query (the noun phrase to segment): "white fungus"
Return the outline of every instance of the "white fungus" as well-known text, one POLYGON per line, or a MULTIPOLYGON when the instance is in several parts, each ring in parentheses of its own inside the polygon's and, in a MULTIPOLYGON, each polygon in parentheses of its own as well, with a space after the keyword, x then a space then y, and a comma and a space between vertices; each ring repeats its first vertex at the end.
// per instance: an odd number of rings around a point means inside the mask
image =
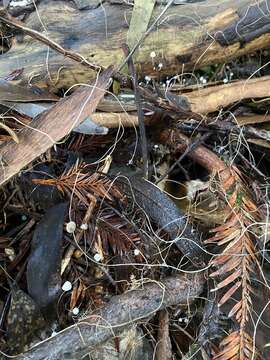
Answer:
POLYGON ((73 221, 71 221, 67 223, 66 226, 66 231, 69 233, 74 233, 76 229, 76 223, 73 221))
POLYGON ((101 255, 97 253, 94 255, 94 259, 96 262, 100 262, 101 258, 101 255))
POLYGON ((156 54, 153 50, 150 54, 151 59, 152 58, 155 58, 156 56, 156 54))
POLYGON ((140 251, 137 249, 134 250, 134 255, 137 256, 140 254, 140 251))
POLYGON ((75 316, 79 314, 79 308, 78 307, 74 307, 72 311, 73 315, 75 315, 75 316))
POLYGON ((66 281, 62 286, 62 290, 66 292, 71 290, 72 289, 72 285, 70 281, 66 281))
POLYGON ((146 83, 149 83, 151 81, 151 77, 147 75, 146 74, 145 79, 146 83))
POLYGON ((88 228, 88 224, 84 223, 82 223, 80 227, 81 230, 87 230, 88 228))

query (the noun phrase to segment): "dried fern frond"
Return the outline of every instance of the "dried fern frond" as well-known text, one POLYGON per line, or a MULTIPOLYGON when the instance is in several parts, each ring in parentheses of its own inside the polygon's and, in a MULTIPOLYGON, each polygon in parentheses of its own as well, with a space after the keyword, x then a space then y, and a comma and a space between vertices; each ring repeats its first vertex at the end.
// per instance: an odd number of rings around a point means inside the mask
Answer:
POLYGON ((105 176, 99 173, 95 172, 91 172, 89 165, 83 163, 76 164, 66 171, 60 176, 54 179, 33 179, 33 183, 35 184, 56 186, 61 193, 68 195, 69 197, 73 194, 84 204, 87 206, 89 202, 87 195, 89 193, 97 197, 100 197, 111 201, 115 198, 121 198, 122 196, 121 192, 112 184, 112 181, 105 176))
POLYGON ((230 359, 234 360, 242 359, 240 360, 261 359, 260 355, 253 346, 253 339, 244 331, 235 331, 230 334, 219 344, 222 349, 214 358, 216 360, 226 360, 230 359))
POLYGON ((211 265, 216 269, 211 275, 212 278, 216 278, 218 281, 215 291, 223 292, 219 299, 219 306, 222 306, 230 300, 234 299, 235 303, 230 310, 228 316, 235 320, 239 327, 239 330, 235 331, 226 337, 220 345, 222 350, 213 358, 217 360, 246 360, 259 358, 254 346, 253 339, 247 334, 247 327, 249 322, 252 305, 251 296, 252 292, 251 275, 259 272, 260 266, 257 258, 254 237, 250 230, 251 226, 260 219, 260 214, 250 196, 243 181, 240 176, 237 169, 232 167, 224 170, 220 173, 220 190, 227 202, 229 212, 225 211, 226 216, 224 224, 212 230, 215 235, 211 238, 207 240, 207 243, 214 243, 223 248, 222 252, 211 260, 211 265), (252 357, 254 351, 255 358, 252 357))

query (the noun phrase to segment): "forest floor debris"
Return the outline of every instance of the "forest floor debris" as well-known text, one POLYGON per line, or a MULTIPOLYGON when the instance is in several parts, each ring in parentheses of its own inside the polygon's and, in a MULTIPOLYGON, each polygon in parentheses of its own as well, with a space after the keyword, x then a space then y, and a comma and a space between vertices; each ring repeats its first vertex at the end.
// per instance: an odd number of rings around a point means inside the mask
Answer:
POLYGON ((269 55, 270 51, 268 1, 219 2, 212 0, 156 3, 151 0, 147 9, 142 8, 143 1, 71 1, 67 2, 46 0, 18 5, 3 1, 0 19, 3 42, 0 58, 0 185, 0 282, 1 286, 0 303, 0 358, 21 360, 66 359, 249 360, 270 359, 269 246, 270 242, 269 215, 270 83, 269 55), (78 20, 92 21, 83 31, 78 20), (181 28, 183 39, 178 38, 181 28))

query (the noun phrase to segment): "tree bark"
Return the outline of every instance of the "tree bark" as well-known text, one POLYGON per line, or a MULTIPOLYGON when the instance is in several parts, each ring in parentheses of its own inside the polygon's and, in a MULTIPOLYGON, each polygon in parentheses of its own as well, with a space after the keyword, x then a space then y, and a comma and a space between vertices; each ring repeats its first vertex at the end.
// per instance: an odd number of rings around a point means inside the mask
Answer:
MULTIPOLYGON (((269 14, 270 0, 263 0, 256 2, 249 0, 205 0, 200 2, 171 6, 154 29, 147 37, 137 51, 134 57, 135 63, 139 76, 151 76, 158 79, 164 75, 173 75, 196 69, 205 65, 227 61, 244 54, 269 46, 270 42, 270 19, 269 14), (156 57, 150 57, 151 51, 156 57)), ((132 7, 125 4, 116 4, 106 1, 94 9, 78 10, 73 2, 54 0, 44 0, 38 6, 38 12, 32 12, 26 21, 26 25, 45 34, 65 48, 80 53, 90 62, 106 67, 111 64, 120 65, 125 58, 120 46, 127 41, 127 33, 132 11, 132 7)), ((95 74, 85 66, 67 58, 28 36, 18 35, 11 49, 0 57, 0 76, 4 76, 19 68, 23 68, 22 80, 54 89, 71 87, 74 83, 87 81, 95 74)), ((151 25, 161 11, 164 5, 156 5, 150 24, 151 25)))

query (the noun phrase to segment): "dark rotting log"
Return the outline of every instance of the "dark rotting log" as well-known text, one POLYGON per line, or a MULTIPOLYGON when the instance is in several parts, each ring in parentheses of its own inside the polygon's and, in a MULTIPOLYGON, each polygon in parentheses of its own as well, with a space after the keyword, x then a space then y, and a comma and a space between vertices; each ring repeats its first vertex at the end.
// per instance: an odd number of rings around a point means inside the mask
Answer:
MULTIPOLYGON (((196 69, 205 65, 227 61, 244 54, 269 46, 270 42, 270 19, 269 14, 270 0, 254 2, 250 0, 232 1, 207 0, 199 2, 171 6, 164 15, 154 29, 146 38, 134 56, 134 60, 139 76, 149 76, 157 78, 163 75, 173 75, 196 69)), ((32 12, 24 23, 29 27, 43 33, 66 49, 79 53, 91 63, 105 67, 111 64, 120 65, 125 58, 120 46, 127 41, 127 33, 132 11, 132 7, 117 0, 117 4, 106 1, 94 8, 88 6, 83 10, 79 10, 74 2, 44 0, 38 4, 38 12, 32 12)), ((0 57, 0 76, 4 76, 19 68, 23 68, 22 81, 29 82, 45 87, 56 88, 68 87, 77 82, 85 82, 94 76, 94 71, 79 63, 67 58, 34 39, 20 34, 16 38, 11 49, 0 57)), ((149 27, 161 12, 164 6, 160 4, 155 7, 149 27)))

